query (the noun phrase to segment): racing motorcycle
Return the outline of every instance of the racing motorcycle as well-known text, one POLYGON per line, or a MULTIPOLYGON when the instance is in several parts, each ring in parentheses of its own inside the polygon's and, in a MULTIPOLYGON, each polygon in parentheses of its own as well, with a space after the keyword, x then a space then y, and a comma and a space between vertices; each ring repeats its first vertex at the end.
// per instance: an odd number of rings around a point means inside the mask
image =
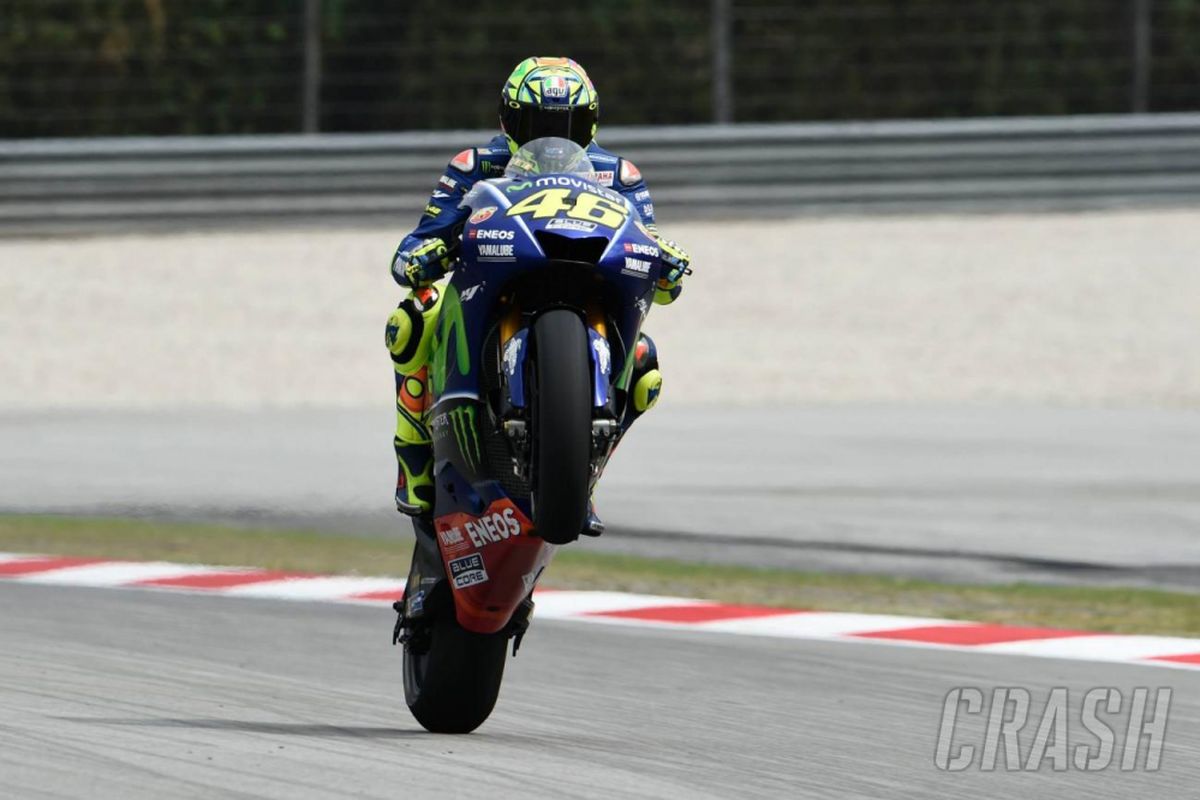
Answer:
POLYGON ((626 198, 598 183, 585 150, 571 140, 549 137, 531 141, 514 154, 502 178, 479 181, 462 201, 472 211, 462 231, 459 262, 444 288, 428 381, 431 407, 428 417, 434 452, 435 501, 432 516, 415 520, 417 544, 393 639, 402 643, 405 698, 415 718, 430 732, 467 733, 486 721, 498 697, 510 640, 514 655, 529 624, 533 592, 558 547, 577 539, 585 527, 591 494, 621 435, 630 407, 635 348, 662 266, 657 242, 626 198))

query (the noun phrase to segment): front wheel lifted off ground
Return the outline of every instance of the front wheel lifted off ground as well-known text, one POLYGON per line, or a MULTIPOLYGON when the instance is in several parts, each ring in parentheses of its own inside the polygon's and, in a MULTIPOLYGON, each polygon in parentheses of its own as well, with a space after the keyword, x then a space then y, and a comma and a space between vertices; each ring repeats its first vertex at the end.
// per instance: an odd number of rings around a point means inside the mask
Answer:
POLYGON ((533 522, 538 535, 553 544, 565 544, 579 537, 587 513, 589 494, 592 393, 588 334, 580 317, 569 309, 552 309, 541 315, 534 324, 534 356, 532 404, 532 486, 533 522))

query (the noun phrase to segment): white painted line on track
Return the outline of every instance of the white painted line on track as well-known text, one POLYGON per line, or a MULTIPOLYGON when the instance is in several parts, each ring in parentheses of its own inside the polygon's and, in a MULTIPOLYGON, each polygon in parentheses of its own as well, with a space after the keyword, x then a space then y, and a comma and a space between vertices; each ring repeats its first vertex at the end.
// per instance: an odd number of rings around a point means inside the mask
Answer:
MULTIPOLYGON (((829 640, 986 653, 1132 663, 1150 666, 1200 669, 1200 639, 1162 636, 1108 634, 893 615, 794 610, 675 597, 604 591, 540 590, 535 594, 535 618, 632 626, 660 630, 686 630, 807 640, 829 640)), ((401 597, 405 580, 398 578, 288 574, 269 570, 153 562, 108 561, 30 554, 0 553, 0 580, 55 586, 75 586, 181 592, 244 598, 381 605, 401 597)))

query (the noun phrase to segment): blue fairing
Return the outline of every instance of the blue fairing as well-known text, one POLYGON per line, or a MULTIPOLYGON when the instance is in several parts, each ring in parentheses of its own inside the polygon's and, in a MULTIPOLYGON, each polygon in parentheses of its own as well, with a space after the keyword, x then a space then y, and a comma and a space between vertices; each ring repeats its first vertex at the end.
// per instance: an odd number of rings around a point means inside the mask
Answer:
MULTIPOLYGON (((602 184, 607 180, 641 181, 636 169, 613 162, 607 172, 597 169, 598 154, 566 139, 543 137, 522 145, 508 160, 503 177, 475 180, 452 214, 439 205, 427 212, 432 218, 457 219, 446 244, 458 259, 442 292, 429 366, 429 428, 434 454, 434 523, 460 626, 489 635, 506 630, 518 605, 528 598, 555 547, 596 528, 586 525, 588 500, 619 440, 631 405, 628 388, 641 326, 652 304, 663 262, 653 233, 632 200, 602 184), (546 457, 555 450, 572 456, 567 462, 546 457), (557 346, 568 341, 588 354, 557 346), (550 408, 566 410, 557 422, 550 408), (555 438, 570 443, 556 449, 555 438)), ((462 184, 450 174, 446 190, 462 191, 462 184)), ((464 167, 481 152, 462 153, 464 167)))
MULTIPOLYGON (((539 270, 568 269, 550 260, 539 237, 553 242, 591 240, 600 257, 585 270, 602 279, 608 297, 617 299, 607 305, 623 352, 612 351, 612 359, 623 359, 617 364, 610 364, 608 374, 621 375, 650 305, 661 268, 658 246, 631 203, 620 194, 576 175, 548 175, 527 179, 497 179, 478 182, 463 202, 471 211, 462 233, 461 261, 450 277, 438 332, 431 381, 436 404, 455 398, 480 398, 480 355, 493 320, 489 317, 507 286, 539 270), (549 202, 544 190, 555 190, 549 202)), ((524 386, 518 386, 511 400, 524 404, 524 386)), ((607 400, 607 384, 595 392, 598 403, 607 400)), ((519 356, 524 360, 525 343, 522 339, 519 356)))
MULTIPOLYGON (((448 164, 433 191, 416 228, 402 240, 398 250, 405 251, 417 247, 423 240, 434 237, 441 238, 453 247, 465 227, 467 214, 461 200, 480 182, 503 175, 512 153, 504 136, 499 134, 484 146, 462 151, 448 164)), ((586 150, 599 184, 619 193, 634 205, 643 224, 654 228, 655 218, 650 192, 634 165, 593 141, 586 150)))

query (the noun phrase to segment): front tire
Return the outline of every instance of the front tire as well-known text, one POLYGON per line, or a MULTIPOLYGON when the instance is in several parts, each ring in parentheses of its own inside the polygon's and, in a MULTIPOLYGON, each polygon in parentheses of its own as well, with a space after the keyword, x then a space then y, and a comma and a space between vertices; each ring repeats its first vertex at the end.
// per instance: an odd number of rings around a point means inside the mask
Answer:
POLYGON ((465 630, 457 623, 452 606, 436 616, 428 628, 405 645, 403 663, 405 698, 412 714, 425 729, 433 733, 464 734, 475 730, 488 718, 495 705, 502 681, 507 652, 507 633, 481 634, 465 630), (423 643, 421 637, 430 637, 423 643))
POLYGON ((535 321, 533 332, 535 344, 532 389, 532 495, 533 518, 536 533, 549 543, 564 544, 573 541, 580 535, 588 511, 591 445, 591 369, 588 334, 579 316, 566 309, 551 309, 535 321))

